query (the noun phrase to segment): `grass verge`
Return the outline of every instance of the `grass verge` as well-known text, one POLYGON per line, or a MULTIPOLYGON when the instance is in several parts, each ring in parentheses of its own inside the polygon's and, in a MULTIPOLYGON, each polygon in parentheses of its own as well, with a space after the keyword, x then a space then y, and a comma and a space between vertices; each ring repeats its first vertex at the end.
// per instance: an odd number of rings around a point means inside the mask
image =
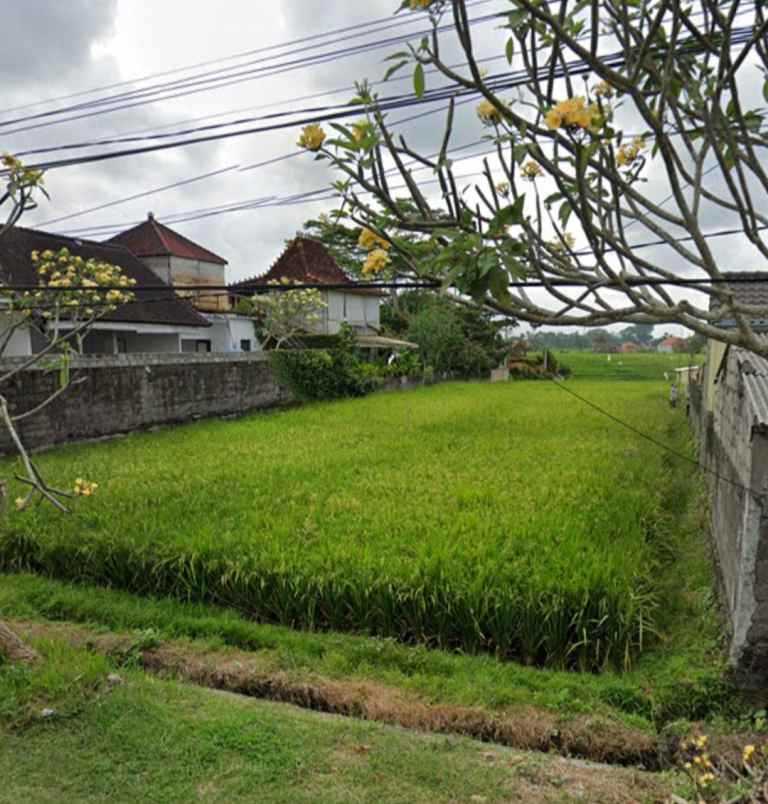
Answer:
MULTIPOLYGON (((78 718, 72 718, 57 695, 46 702, 58 714, 46 719, 31 717, 22 729, 0 729, 0 802, 163 802, 321 802, 499 802, 503 801, 558 802, 585 800, 610 804, 657 801, 680 782, 676 777, 572 762, 559 757, 529 754, 459 738, 416 734, 378 724, 318 714, 149 677, 136 669, 120 668, 122 683, 109 687, 104 676, 98 689, 79 688, 78 718)), ((45 668, 24 670, 29 690, 42 684, 39 675, 57 669, 59 690, 72 681, 71 672, 97 660, 92 655, 50 642, 37 644, 46 657, 45 668)), ((0 667, 0 691, 7 692, 8 667, 0 667)))

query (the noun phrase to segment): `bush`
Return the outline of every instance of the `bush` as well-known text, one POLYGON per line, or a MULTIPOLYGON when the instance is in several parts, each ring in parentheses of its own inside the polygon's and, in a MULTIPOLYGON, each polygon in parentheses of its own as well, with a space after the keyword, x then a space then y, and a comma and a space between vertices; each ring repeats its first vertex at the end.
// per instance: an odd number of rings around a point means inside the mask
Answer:
POLYGON ((327 349, 275 350, 270 352, 270 358, 278 383, 289 389, 299 401, 310 401, 363 396, 375 390, 380 384, 376 371, 369 368, 359 360, 354 333, 349 327, 343 327, 336 339, 337 348, 327 349))

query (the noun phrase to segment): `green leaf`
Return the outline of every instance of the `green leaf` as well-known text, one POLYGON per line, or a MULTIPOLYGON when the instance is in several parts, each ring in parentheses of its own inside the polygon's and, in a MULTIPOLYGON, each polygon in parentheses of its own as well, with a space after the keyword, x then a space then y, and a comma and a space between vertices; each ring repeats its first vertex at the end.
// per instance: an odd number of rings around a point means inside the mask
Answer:
POLYGON ((528 153, 528 145, 524 143, 514 146, 513 151, 513 157, 514 161, 518 164, 522 164, 523 161, 528 153))
POLYGON ((571 204, 566 200, 559 208, 558 216, 560 220, 563 227, 567 225, 568 220, 573 211, 571 204))
POLYGON ((767 78, 763 86, 763 95, 764 99, 768 102, 768 80, 767 78))
POLYGON ((600 147, 600 140, 596 140, 587 147, 580 150, 579 157, 579 169, 582 174, 586 170, 588 163, 591 158, 600 147))
POLYGON ((418 63, 414 71, 413 80, 415 93, 417 98, 422 98, 425 90, 425 81, 424 70, 422 64, 418 63))
POLYGON ((383 78, 384 81, 388 80, 393 74, 399 70, 408 63, 407 59, 399 62, 395 64, 390 66, 386 71, 383 78))
POLYGON ((511 65, 514 55, 515 46, 515 42, 514 37, 510 37, 507 42, 506 47, 506 55, 508 63, 511 65))
POLYGON ((512 205, 502 208, 494 217, 489 224, 489 228, 492 233, 501 233, 506 225, 519 224, 523 222, 523 212, 525 197, 524 194, 518 197, 512 205))
POLYGON ((488 286, 493 298, 500 302, 508 302, 510 297, 508 289, 509 279, 507 273, 502 266, 497 264, 490 274, 488 286))

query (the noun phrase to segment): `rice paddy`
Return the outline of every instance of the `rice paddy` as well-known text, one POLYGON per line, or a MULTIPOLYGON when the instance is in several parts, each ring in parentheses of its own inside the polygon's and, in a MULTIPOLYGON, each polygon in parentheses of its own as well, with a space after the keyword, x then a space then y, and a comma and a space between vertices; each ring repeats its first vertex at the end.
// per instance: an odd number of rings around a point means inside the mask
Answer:
MULTIPOLYGON (((662 451, 618 426, 550 383, 454 384, 325 404, 227 422, 211 421, 99 444, 65 447, 39 456, 39 466, 53 485, 70 486, 77 476, 100 483, 96 497, 78 501, 76 516, 64 517, 45 507, 9 516, 0 537, 0 568, 30 570, 63 579, 110 586, 138 593, 228 605, 255 619, 300 628, 362 632, 466 652, 487 651, 531 664, 588 669, 627 665, 652 639, 663 594, 655 584, 663 543, 669 492, 679 471, 662 451)), ((678 447, 685 441, 686 420, 666 406, 663 384, 647 382, 570 381, 569 386, 617 416, 678 447)))
POLYGON ((644 379, 663 380, 666 374, 670 382, 674 377, 674 369, 703 362, 703 354, 693 355, 682 353, 641 352, 622 354, 598 354, 581 351, 554 351, 557 360, 570 368, 574 379, 612 379, 633 380, 644 379))

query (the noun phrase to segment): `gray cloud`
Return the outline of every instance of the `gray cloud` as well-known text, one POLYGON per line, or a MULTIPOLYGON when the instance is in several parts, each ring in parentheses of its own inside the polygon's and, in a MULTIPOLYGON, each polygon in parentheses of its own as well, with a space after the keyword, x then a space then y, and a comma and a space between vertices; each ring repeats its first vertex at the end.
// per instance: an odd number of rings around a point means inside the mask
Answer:
MULTIPOLYGON (((396 0, 373 0, 364 4, 343 0, 287 0, 270 6, 270 12, 248 0, 228 0, 225 14, 213 4, 191 4, 186 0, 165 0, 161 5, 145 0, 29 0, 7 4, 3 17, 4 47, 0 54, 4 79, 0 92, 0 107, 4 108, 274 44, 376 19, 414 19, 410 30, 419 30, 421 15, 391 17, 396 0)), ((203 93, 6 138, 0 132, 0 149, 19 149, 161 127, 176 121, 344 88, 351 90, 354 78, 380 79, 384 71, 383 58, 398 46, 350 58, 340 57, 349 43, 338 41, 335 46, 339 55, 328 63, 211 92, 203 93)), ((231 165, 262 161, 294 150, 298 131, 290 130, 51 172, 46 179, 53 199, 25 221, 29 225, 231 165)), ((333 178, 328 168, 305 155, 249 172, 233 172, 76 219, 66 227, 110 223, 131 223, 152 210, 160 219, 174 213, 266 195, 285 195, 324 186, 333 178)), ((229 214, 177 225, 179 230, 229 259, 232 280, 263 272, 306 219, 332 204, 280 207, 229 214)), ((441 112, 404 125, 409 144, 423 153, 439 148, 444 117, 441 112)), ((712 244, 728 267, 760 268, 752 247, 741 238, 712 244)), ((482 137, 472 101, 458 111, 453 140, 455 147, 482 137)), ((477 53, 495 55, 502 53, 504 36, 491 24, 474 29, 477 53)), ((651 169, 644 190, 658 200, 668 193, 664 174, 651 169)), ((667 248, 648 252, 682 272, 690 268, 667 248)), ((718 228, 729 223, 715 207, 706 204, 702 211, 708 227, 718 228)), ((410 80, 389 83, 379 91, 386 95, 410 91, 410 80)), ((296 58, 303 48, 299 45, 271 53, 275 59, 296 58)), ((456 43, 446 45, 444 56, 449 63, 463 60, 456 43)), ((457 172, 472 172, 481 168, 478 159, 457 165, 457 172)), ((416 109, 392 112, 392 121, 420 112, 416 109)), ((760 95, 757 78, 747 91, 749 100, 760 95)), ((493 72, 508 69, 504 60, 490 65, 493 72)), ((498 7, 491 3, 477 9, 478 15, 498 7)), ((654 239, 638 227, 637 239, 654 239)), ((317 51, 334 50, 326 44, 317 51)))

